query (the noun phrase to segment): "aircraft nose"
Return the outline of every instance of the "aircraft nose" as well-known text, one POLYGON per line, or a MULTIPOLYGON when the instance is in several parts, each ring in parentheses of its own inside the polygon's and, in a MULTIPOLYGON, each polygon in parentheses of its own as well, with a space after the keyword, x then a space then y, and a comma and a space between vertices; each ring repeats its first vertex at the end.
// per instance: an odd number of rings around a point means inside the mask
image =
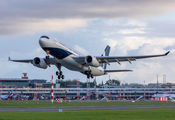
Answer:
POLYGON ((45 47, 47 47, 49 41, 49 37, 47 36, 41 36, 39 40, 39 43, 42 48, 45 47))

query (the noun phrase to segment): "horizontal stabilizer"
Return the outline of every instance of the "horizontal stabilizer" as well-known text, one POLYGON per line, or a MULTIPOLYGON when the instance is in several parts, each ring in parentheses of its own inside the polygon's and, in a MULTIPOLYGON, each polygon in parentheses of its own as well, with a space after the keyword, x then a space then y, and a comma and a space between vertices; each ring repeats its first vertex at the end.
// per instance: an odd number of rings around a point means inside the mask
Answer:
POLYGON ((112 72, 132 72, 132 70, 105 70, 104 69, 105 73, 112 72))

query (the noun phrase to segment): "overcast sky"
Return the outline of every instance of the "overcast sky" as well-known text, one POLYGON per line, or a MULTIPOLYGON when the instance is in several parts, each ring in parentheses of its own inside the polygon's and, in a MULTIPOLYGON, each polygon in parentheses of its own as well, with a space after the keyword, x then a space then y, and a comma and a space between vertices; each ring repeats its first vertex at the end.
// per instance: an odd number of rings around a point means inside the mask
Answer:
MULTIPOLYGON (((32 0, 28 1, 20 0, 15 0, 11 1, 5 0, 0 0, 0 42, 1 40, 0 49, 0 70, 1 68, 0 77, 9 78, 17 78, 21 77, 23 72, 27 72, 30 79, 39 78, 50 80, 52 75, 54 75, 54 79, 56 79, 55 71, 58 69, 54 66, 52 66, 46 70, 34 67, 32 64, 16 63, 7 61, 9 56, 13 59, 26 59, 38 57, 45 57, 46 55, 44 51, 40 48, 38 41, 40 36, 45 35, 53 36, 68 45, 86 55, 100 56, 107 45, 111 45, 111 50, 110 55, 115 56, 138 55, 147 55, 162 54, 170 50, 171 52, 168 56, 159 58, 145 59, 135 61, 131 64, 128 62, 124 62, 120 65, 116 63, 112 63, 107 69, 130 69, 134 72, 118 73, 114 73, 96 78, 98 83, 102 81, 104 82, 109 79, 109 75, 111 79, 116 79, 126 83, 145 83, 155 83, 157 80, 157 75, 159 75, 159 82, 163 82, 163 75, 166 75, 166 81, 174 83, 175 63, 175 1, 173 0, 119 0, 90 0, 86 1, 80 0, 32 0)), ((62 68, 64 74, 66 79, 79 79, 84 82, 86 81, 86 76, 78 72, 75 72, 62 68)))

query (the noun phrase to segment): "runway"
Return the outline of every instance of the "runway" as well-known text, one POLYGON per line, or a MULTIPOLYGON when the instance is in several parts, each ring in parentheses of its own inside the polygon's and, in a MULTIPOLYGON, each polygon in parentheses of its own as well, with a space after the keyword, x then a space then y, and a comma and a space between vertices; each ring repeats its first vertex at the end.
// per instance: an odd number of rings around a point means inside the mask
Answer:
POLYGON ((122 109, 137 109, 152 108, 175 108, 175 105, 129 105, 127 106, 93 106, 77 107, 44 107, 28 108, 0 108, 0 112, 23 112, 38 111, 60 111, 58 110, 65 111, 80 110, 107 110, 122 109))

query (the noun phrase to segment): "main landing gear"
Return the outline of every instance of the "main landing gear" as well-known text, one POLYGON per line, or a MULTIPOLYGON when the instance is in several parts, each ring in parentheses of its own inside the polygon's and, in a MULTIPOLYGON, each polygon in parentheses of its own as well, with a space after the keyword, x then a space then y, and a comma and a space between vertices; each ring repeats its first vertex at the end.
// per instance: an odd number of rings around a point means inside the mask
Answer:
POLYGON ((89 71, 86 73, 87 75, 88 80, 91 76, 92 79, 94 77, 92 73, 91 75, 91 71, 89 71))
POLYGON ((88 71, 85 72, 85 75, 86 73, 88 80, 91 76, 92 79, 94 77, 92 73, 91 75, 91 70, 90 66, 86 66, 88 67, 88 71))
POLYGON ((91 78, 95 77, 91 74, 88 74, 87 76, 88 80, 91 76, 91 78))
POLYGON ((58 72, 57 70, 56 72, 57 77, 58 75, 58 79, 62 78, 63 80, 65 77, 62 72, 63 71, 58 72))

